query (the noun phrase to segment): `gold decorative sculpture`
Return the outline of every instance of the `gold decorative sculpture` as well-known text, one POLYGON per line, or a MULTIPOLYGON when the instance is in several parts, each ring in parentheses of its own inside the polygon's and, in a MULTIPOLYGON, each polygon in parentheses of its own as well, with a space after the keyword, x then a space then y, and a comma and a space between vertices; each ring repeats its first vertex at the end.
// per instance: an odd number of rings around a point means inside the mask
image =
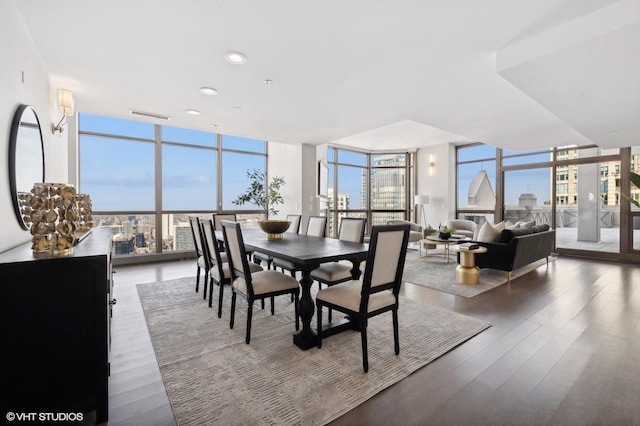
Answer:
POLYGON ((28 204, 28 217, 25 217, 25 221, 30 224, 30 231, 32 235, 32 249, 34 253, 65 254, 70 254, 77 240, 75 234, 79 217, 76 199, 76 191, 73 186, 62 183, 35 183, 30 194, 26 196, 25 200, 28 204))

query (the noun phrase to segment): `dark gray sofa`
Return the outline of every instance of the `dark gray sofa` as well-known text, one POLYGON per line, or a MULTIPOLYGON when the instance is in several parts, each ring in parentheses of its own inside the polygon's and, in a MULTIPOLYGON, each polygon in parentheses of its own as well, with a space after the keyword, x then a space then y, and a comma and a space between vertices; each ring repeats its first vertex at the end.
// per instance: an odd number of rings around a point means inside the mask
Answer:
POLYGON ((510 281, 510 272, 537 260, 546 258, 548 263, 548 256, 552 253, 555 236, 555 230, 550 229, 547 224, 514 229, 506 229, 502 231, 496 242, 483 242, 473 241, 476 243, 487 248, 487 253, 475 254, 475 264, 480 268, 487 268, 501 270, 506 272, 508 281, 510 281))

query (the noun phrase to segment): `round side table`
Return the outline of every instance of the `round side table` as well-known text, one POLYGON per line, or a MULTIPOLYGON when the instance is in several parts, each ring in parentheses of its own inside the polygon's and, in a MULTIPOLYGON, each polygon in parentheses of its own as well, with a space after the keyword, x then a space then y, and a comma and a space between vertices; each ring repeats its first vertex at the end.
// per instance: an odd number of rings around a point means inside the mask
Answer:
POLYGON ((480 246, 478 249, 463 249, 454 245, 450 250, 460 253, 460 259, 459 264, 456 269, 456 282, 464 284, 472 284, 474 285, 479 283, 479 270, 475 264, 475 254, 480 253, 486 253, 488 248, 480 246))

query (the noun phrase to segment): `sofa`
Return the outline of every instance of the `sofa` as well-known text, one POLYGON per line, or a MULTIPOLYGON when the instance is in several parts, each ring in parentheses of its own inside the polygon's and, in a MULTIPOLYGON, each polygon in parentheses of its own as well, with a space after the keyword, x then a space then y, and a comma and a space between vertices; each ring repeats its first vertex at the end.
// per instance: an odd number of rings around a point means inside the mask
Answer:
POLYGON ((548 256, 552 253, 555 237, 555 231, 546 224, 511 229, 503 229, 495 242, 472 241, 475 243, 488 249, 486 253, 479 253, 475 255, 475 262, 477 267, 501 270, 506 272, 508 282, 510 282, 510 272, 540 259, 546 258, 548 266, 548 256))

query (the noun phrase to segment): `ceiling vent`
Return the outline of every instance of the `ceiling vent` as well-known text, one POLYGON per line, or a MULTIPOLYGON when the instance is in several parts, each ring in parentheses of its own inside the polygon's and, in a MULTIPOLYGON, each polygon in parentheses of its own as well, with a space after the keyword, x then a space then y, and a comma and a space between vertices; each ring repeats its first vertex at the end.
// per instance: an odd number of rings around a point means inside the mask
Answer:
POLYGON ((170 120, 171 116, 161 114, 146 112, 133 110, 129 110, 130 114, 136 116, 140 116, 150 118, 165 120, 170 120))

